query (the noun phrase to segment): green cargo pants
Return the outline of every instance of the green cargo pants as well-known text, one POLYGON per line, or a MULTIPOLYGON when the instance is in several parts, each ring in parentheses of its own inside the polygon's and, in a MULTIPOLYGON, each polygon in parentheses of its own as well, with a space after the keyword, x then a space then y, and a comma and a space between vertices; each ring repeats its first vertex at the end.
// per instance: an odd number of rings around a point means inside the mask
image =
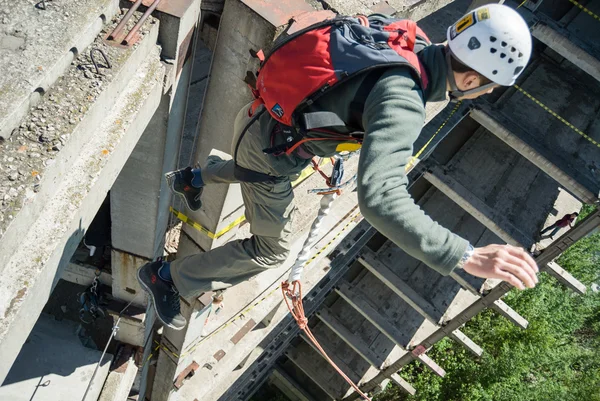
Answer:
MULTIPOLYGON (((250 224, 251 238, 229 242, 218 248, 202 253, 175 260, 171 265, 171 272, 175 285, 183 297, 197 296, 202 292, 224 289, 246 280, 268 269, 279 267, 286 259, 290 251, 292 238, 291 223, 295 213, 294 198, 290 177, 282 177, 277 184, 240 182, 241 190, 245 207, 245 217, 250 224)), ((237 155, 237 162, 241 167, 274 176, 280 175, 272 164, 272 157, 264 154, 263 149, 268 148, 270 137, 261 133, 260 125, 257 121, 249 127, 240 144, 237 155)), ((203 182, 207 185, 218 183, 228 184, 238 182, 234 176, 234 160, 225 161, 217 157, 209 157, 206 164, 201 170, 203 182)), ((250 121, 247 113, 248 107, 244 107, 238 114, 235 121, 233 147, 235 147, 240 134, 250 121)))

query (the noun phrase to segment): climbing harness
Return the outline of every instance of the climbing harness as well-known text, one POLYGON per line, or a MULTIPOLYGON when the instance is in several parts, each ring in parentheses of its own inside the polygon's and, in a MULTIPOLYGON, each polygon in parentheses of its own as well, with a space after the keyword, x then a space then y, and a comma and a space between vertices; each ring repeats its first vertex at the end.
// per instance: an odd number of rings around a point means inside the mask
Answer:
POLYGON ((79 317, 82 322, 88 324, 94 323, 96 319, 106 317, 106 311, 102 305, 103 301, 103 297, 98 287, 101 271, 97 268, 92 284, 82 293, 78 294, 79 302, 81 306, 79 312, 79 317))
POLYGON ((331 359, 322 348, 308 326, 308 320, 304 312, 302 297, 301 275, 304 266, 309 259, 311 249, 317 241, 323 219, 329 214, 332 205, 334 201, 341 193, 341 188, 347 186, 350 182, 354 182, 356 176, 347 182, 342 184, 343 172, 343 160, 341 156, 331 160, 334 166, 332 173, 329 177, 320 170, 318 161, 312 160, 313 168, 324 177, 329 188, 315 192, 322 196, 318 213, 310 228, 308 236, 304 243, 301 251, 291 269, 288 279, 281 284, 281 288, 283 296, 290 313, 297 322, 299 327, 306 335, 332 367, 345 379, 364 400, 370 401, 370 398, 364 393, 360 389, 331 359))

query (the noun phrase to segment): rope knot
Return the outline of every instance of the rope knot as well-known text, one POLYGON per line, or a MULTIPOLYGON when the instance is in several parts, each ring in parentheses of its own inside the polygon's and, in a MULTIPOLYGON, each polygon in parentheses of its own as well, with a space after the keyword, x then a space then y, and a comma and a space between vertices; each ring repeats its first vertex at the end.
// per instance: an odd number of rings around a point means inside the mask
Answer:
POLYGON ((305 317, 301 317, 297 319, 297 321, 298 325, 301 330, 305 330, 307 326, 308 322, 308 319, 305 317))

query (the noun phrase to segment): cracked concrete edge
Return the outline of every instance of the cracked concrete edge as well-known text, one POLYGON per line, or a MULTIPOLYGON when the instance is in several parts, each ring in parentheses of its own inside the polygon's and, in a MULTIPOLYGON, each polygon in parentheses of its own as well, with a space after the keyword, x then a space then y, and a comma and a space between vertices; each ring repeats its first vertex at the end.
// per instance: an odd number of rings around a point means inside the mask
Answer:
POLYGON ((73 173, 68 180, 62 181, 56 195, 49 203, 44 217, 37 220, 28 235, 21 239, 21 245, 6 267, 6 276, 11 280, 4 280, 0 286, 0 356, 4 362, 0 367, 0 381, 3 381, 27 336, 35 323, 59 276, 60 267, 68 262, 100 205, 158 105, 161 97, 164 69, 159 60, 158 48, 139 69, 135 77, 109 113, 93 139, 81 149, 80 158, 72 164, 73 173))
POLYGON ((44 171, 40 172, 43 178, 40 184, 39 192, 25 204, 15 217, 2 236, 2 240, 0 244, 0 273, 4 269, 7 261, 18 245, 21 239, 30 228, 32 224, 46 209, 46 202, 54 195, 58 188, 57 184, 68 176, 73 161, 78 157, 80 150, 89 140, 95 136, 96 127, 100 125, 106 113, 113 105, 141 65, 147 57, 156 47, 159 25, 154 24, 145 38, 136 49, 131 52, 119 71, 115 73, 115 77, 101 93, 94 104, 89 108, 83 118, 73 130, 65 148, 61 150, 50 166, 44 171))

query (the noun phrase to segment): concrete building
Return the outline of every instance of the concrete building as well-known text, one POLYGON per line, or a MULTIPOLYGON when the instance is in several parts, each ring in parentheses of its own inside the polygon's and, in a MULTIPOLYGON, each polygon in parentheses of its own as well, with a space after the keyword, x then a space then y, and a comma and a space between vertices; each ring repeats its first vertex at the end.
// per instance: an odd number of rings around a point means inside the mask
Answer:
MULTIPOLYGON (((251 97, 243 78, 258 65, 250 52, 269 47, 294 15, 316 9, 347 14, 379 12, 416 19, 433 41, 445 41, 445 28, 475 4, 465 0, 416 2, 345 0, 290 0, 286 2, 246 0, 113 0, 69 2, 21 0, 0 6, 0 318, 0 399, 97 400, 246 400, 268 383, 291 400, 357 399, 357 394, 325 361, 287 313, 279 286, 293 260, 226 291, 222 309, 210 293, 181 303, 190 325, 181 333, 158 327, 134 271, 148 260, 209 250, 229 240, 249 236, 238 186, 219 185, 206 188, 202 210, 191 214, 169 192, 162 175, 173 169, 202 161, 212 152, 228 157, 234 116, 251 97), (96 293, 100 310, 90 310, 96 293), (130 14, 120 33, 114 29, 130 14)), ((579 294, 586 288, 553 261, 562 251, 600 225, 598 212, 553 241, 537 237, 542 227, 585 203, 597 203, 600 192, 599 62, 600 58, 600 2, 577 3, 561 0, 524 2, 519 9, 530 25, 535 41, 534 59, 515 87, 503 89, 483 100, 458 104, 428 104, 427 122, 415 146, 419 161, 410 173, 412 196, 427 213, 474 244, 507 243, 523 246, 535 254, 540 267, 579 294)), ((485 351, 460 331, 461 325, 487 307, 525 329, 528 323, 500 299, 511 288, 504 283, 476 279, 461 271, 445 278, 406 254, 362 220, 353 191, 346 191, 326 220, 304 276, 305 306, 310 328, 328 354, 363 391, 374 392, 391 380, 410 393, 415 390, 395 373, 416 358, 442 377, 445 371, 425 353, 436 342, 448 335, 477 356, 485 351)), ((298 234, 292 254, 299 252, 320 200, 306 190, 323 186, 316 174, 296 183, 296 195, 301 211, 293 229, 298 234)), ((357 157, 348 160, 346 171, 356 171, 357 157)))

